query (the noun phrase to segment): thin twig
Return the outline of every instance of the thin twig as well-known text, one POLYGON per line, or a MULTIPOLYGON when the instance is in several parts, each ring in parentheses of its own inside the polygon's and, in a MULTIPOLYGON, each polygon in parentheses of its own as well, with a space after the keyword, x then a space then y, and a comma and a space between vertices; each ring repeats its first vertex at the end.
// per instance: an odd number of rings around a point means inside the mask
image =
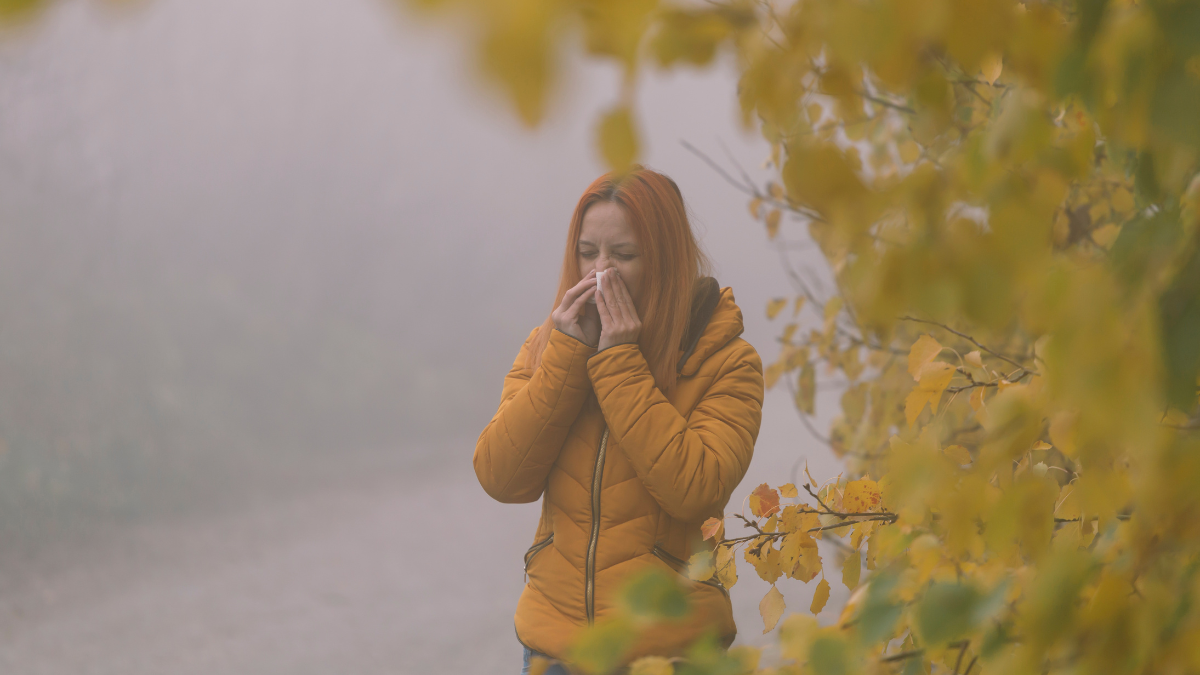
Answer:
POLYGON ((805 489, 818 503, 825 511, 827 513, 833 513, 832 511, 820 498, 811 488, 810 486, 806 484, 805 489))
POLYGON ((696 155, 712 169, 733 186, 743 192, 755 197, 760 196, 755 189, 752 184, 744 185, 728 174, 723 168, 701 151, 685 140, 680 140, 681 144, 689 151, 696 155))
POLYGON ((964 641, 959 653, 957 661, 953 671, 953 675, 958 675, 960 667, 966 651, 969 645, 969 641, 964 641))
POLYGON ((742 166, 736 160, 727 146, 718 138, 717 140, 729 161, 738 169, 746 185, 753 185, 754 182, 742 166))
POLYGON ((848 521, 810 529, 806 531, 811 533, 841 528, 841 527, 852 526, 858 523, 865 522, 871 522, 875 521, 880 522, 894 523, 898 517, 896 514, 887 514, 882 517, 863 518, 855 521, 848 521))
POLYGON ((1020 363, 987 347, 968 335, 951 328, 944 324, 937 322, 909 316, 906 315, 899 318, 902 320, 928 324, 937 326, 951 333, 968 341, 977 347, 993 356, 1002 360, 1035 376, 1040 375, 1036 371, 1032 370, 1020 363))
POLYGON ((881 662, 890 663, 909 659, 922 656, 926 650, 922 649, 909 650, 911 651, 902 652, 881 658, 881 662))
POLYGON ((864 90, 857 92, 862 98, 886 107, 910 114, 916 114, 915 110, 907 106, 889 101, 885 99, 874 96, 864 90))

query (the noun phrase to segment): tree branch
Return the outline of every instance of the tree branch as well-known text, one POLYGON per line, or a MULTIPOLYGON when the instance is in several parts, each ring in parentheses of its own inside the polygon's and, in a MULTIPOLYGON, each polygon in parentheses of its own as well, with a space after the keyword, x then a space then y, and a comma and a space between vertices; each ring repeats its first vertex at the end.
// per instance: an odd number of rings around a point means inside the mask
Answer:
POLYGON ((968 335, 951 328, 944 324, 937 322, 918 318, 905 315, 899 318, 902 320, 927 324, 937 326, 969 342, 983 351, 1033 375, 1040 375, 1035 371, 1028 368, 1022 364, 987 347, 968 335))

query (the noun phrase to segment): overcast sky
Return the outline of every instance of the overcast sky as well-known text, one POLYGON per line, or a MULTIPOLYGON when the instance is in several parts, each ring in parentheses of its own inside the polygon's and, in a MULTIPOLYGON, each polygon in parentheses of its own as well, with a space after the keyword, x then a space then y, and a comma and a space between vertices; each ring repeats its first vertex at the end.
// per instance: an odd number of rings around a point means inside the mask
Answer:
MULTIPOLYGON (((547 123, 533 132, 521 126, 503 98, 475 78, 470 52, 445 21, 421 22, 382 0, 155 0, 118 12, 98 2, 64 2, 0 45, 0 303, 0 434, 8 445, 2 477, 38 494, 72 495, 101 476, 113 486, 145 480, 134 466, 221 471, 228 451, 272 465, 279 451, 317 457, 367 450, 414 456, 435 452, 470 457, 474 438, 494 412, 503 377, 524 337, 550 310, 571 210, 585 186, 603 171, 591 141, 594 117, 616 99, 615 67, 578 62, 555 96, 547 123)), ((685 139, 729 166, 722 146, 759 178, 766 145, 738 125, 732 69, 725 64, 706 72, 645 73, 637 102, 647 164, 677 179, 693 215, 694 227, 746 315, 746 337, 769 363, 779 328, 764 317, 765 301, 790 290, 777 256, 745 209, 745 199, 680 144, 685 139)), ((759 455, 823 452, 810 444, 781 389, 769 401, 759 455)), ((785 223, 785 236, 801 238, 802 226, 785 223)))
MULTIPOLYGON (((95 646, 60 652, 63 673, 106 661, 116 673, 143 672, 126 664, 147 630, 177 630, 160 638, 162 661, 144 661, 145 672, 191 672, 179 665, 197 643, 224 657, 241 648, 248 672, 268 672, 262 659, 284 654, 300 663, 345 665, 356 643, 341 641, 344 616, 319 606, 283 652, 251 638, 261 612, 275 611, 316 582, 360 598, 345 610, 392 631, 396 603, 440 610, 439 598, 413 595, 405 584, 424 578, 404 565, 425 564, 387 530, 329 520, 330 540, 306 532, 321 555, 373 556, 383 536, 401 559, 378 579, 336 568, 314 582, 308 562, 255 555, 248 588, 211 580, 210 599, 261 593, 261 604, 196 607, 187 624, 164 622, 190 584, 168 577, 157 586, 138 586, 168 560, 198 559, 183 542, 202 541, 212 559, 233 560, 263 538, 246 515, 199 538, 172 524, 145 540, 154 557, 133 546, 80 578, 81 598, 46 610, 47 590, 24 605, 11 599, 22 582, 13 565, 34 560, 39 575, 50 567, 32 551, 130 521, 174 523, 174 515, 237 509, 249 497, 307 491, 366 471, 452 492, 474 538, 498 551, 523 550, 537 511, 488 502, 469 467, 475 440, 497 408, 503 378, 524 338, 550 312, 571 211, 585 187, 604 170, 591 140, 595 117, 617 99, 616 68, 574 59, 541 129, 525 130, 502 98, 473 75, 471 52, 445 22, 419 22, 386 0, 147 0, 119 12, 98 1, 64 0, 26 28, 0 39, 0 541, 0 627, 30 629, 31 606, 51 617, 35 639, 0 645, 0 658, 45 660, 47 644, 74 644, 83 630, 95 646), (112 605, 96 604, 94 588, 126 589, 111 594, 112 605), (398 600, 387 594, 387 574, 397 575, 398 600), (241 643, 228 643, 229 625, 242 625, 241 643), (140 614, 119 603, 136 596, 140 614)), ((731 169, 734 160, 762 180, 766 143, 739 128, 733 70, 727 62, 704 72, 643 73, 637 101, 645 163, 677 180, 721 286, 731 286, 747 322, 744 336, 770 364, 783 321, 766 321, 766 301, 791 292, 786 273, 742 196, 680 144, 685 139, 731 169)), ((762 482, 782 484, 798 461, 809 460, 816 477, 836 476, 839 464, 801 426, 783 385, 768 394, 755 458, 737 498, 762 482)), ((486 657, 441 645, 469 620, 478 624, 478 644, 506 655, 513 646, 509 618, 521 576, 514 566, 502 585, 467 586, 481 611, 402 628, 401 652, 422 647, 431 660, 453 654, 472 664, 486 657)), ((756 639, 757 600, 765 590, 746 572, 734 602, 744 639, 756 639)), ((70 546, 57 559, 65 571, 96 555, 70 546)), ((824 429, 838 392, 832 386, 818 400, 824 429)), ((325 509, 315 500, 289 521, 308 522, 325 509)), ((783 237, 802 241, 803 226, 784 220, 783 237)), ((63 598, 74 597, 49 576, 40 582, 63 598)), ((464 579, 454 567, 421 572, 464 579)), ((374 637, 395 651, 395 635, 385 631, 374 637)), ((392 523, 393 503, 373 523, 392 523)), ((793 256, 819 268, 810 250, 793 256)), ((196 673, 213 671, 197 656, 196 673)))

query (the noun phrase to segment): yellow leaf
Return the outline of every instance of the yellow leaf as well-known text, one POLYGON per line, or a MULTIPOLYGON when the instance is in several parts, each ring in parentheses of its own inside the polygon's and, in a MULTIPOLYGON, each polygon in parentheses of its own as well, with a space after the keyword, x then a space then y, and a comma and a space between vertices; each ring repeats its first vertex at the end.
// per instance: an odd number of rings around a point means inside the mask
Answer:
POLYGON ((478 55, 483 71, 503 85, 526 126, 532 128, 542 120, 555 69, 553 21, 557 12, 549 1, 535 0, 530 2, 514 3, 500 11, 491 11, 478 55))
POLYGON ((1120 233, 1120 226, 1110 223, 1097 229, 1092 232, 1092 239, 1100 246, 1106 249, 1110 247, 1120 233))
POLYGON ((923 367, 930 362, 942 351, 943 347, 935 339, 928 335, 923 335, 912 345, 908 358, 908 371, 914 378, 919 380, 918 375, 923 367))
POLYGON ((954 366, 941 362, 932 362, 925 365, 918 374, 919 378, 916 388, 907 396, 905 404, 905 415, 909 426, 913 425, 927 403, 931 406, 932 412, 936 414, 942 394, 950 382, 955 372, 954 366))
POLYGON ((960 445, 952 445, 947 447, 943 450, 944 454, 957 464, 964 465, 972 463, 972 458, 969 451, 964 447, 960 445))
POLYGON ((785 327, 782 337, 783 342, 790 343, 793 336, 798 328, 798 324, 794 323, 788 323, 785 327))
POLYGON ((809 649, 814 637, 819 632, 819 624, 815 618, 794 613, 781 623, 780 630, 780 653, 783 658, 802 662, 808 659, 809 649))
POLYGON ((809 484, 815 488, 817 485, 817 483, 810 473, 807 464, 807 460, 805 463, 805 473, 809 481, 809 484))
POLYGON ((975 412, 976 417, 982 426, 988 429, 989 421, 988 414, 985 407, 984 396, 984 387, 977 387, 972 390, 969 400, 970 405, 975 412))
POLYGON ((796 401, 797 408, 807 414, 813 415, 815 407, 815 370, 810 362, 801 369, 801 373, 798 379, 798 386, 796 394, 796 401))
POLYGON ((764 634, 769 632, 774 629, 783 613, 785 608, 785 603, 784 598, 773 583, 771 588, 760 602, 759 609, 764 622, 764 634))
POLYGON ((797 296, 794 302, 793 312, 793 316, 796 316, 805 303, 807 297, 802 295, 801 296, 797 296))
POLYGON ((692 555, 689 560, 687 577, 695 581, 707 581, 715 574, 715 568, 713 552, 709 550, 702 550, 692 555))
POLYGON ((780 552, 771 546, 771 539, 761 535, 748 544, 744 552, 744 557, 747 562, 754 566, 756 573, 765 581, 772 584, 782 575, 780 552))
POLYGON ((530 664, 529 675, 542 675, 555 663, 553 660, 537 656, 531 657, 530 664))
POLYGON ((969 352, 964 358, 964 361, 969 365, 976 368, 982 369, 984 368, 981 356, 981 352, 977 350, 969 352))
POLYGON ((786 299, 780 298, 769 300, 767 308, 767 316, 769 320, 773 320, 787 303, 786 299))
POLYGON ((920 146, 914 141, 910 139, 899 144, 898 149, 901 160, 906 164, 910 164, 918 160, 920 155, 920 146))
POLYGON ((823 578, 819 583, 815 590, 812 602, 810 606, 810 612, 815 615, 819 614, 825 606, 830 596, 830 586, 827 580, 823 578))
POLYGON ((848 513, 862 513, 878 510, 881 500, 881 493, 879 485, 876 481, 866 478, 849 482, 846 487, 843 496, 842 503, 844 511, 848 513))
POLYGON ((1123 188, 1118 188, 1113 193, 1111 197, 1111 202, 1114 209, 1119 212, 1126 212, 1131 211, 1134 207, 1134 200, 1132 194, 1127 190, 1123 188))
POLYGON ((785 349, 784 354, 786 354, 784 361, 788 370, 804 366, 809 360, 809 350, 807 346, 803 346, 789 350, 785 349))
POLYGON ((851 542, 852 549, 859 549, 863 540, 870 536, 880 521, 859 521, 852 527, 851 542))
POLYGON ((646 656, 640 658, 632 663, 629 671, 629 675, 674 675, 674 666, 669 658, 658 656, 646 656))
POLYGON ((972 391, 969 401, 973 410, 978 411, 984 407, 984 387, 975 387, 972 391))
POLYGON ((761 208, 763 201, 761 198, 756 197, 749 202, 749 211, 753 218, 757 219, 759 216, 759 212, 761 208))
POLYGON ((1053 449, 1051 445, 1043 441, 1039 441, 1033 445, 1033 450, 1046 450, 1053 449))
POLYGON ((772 388, 783 373, 785 369, 785 364, 777 362, 772 364, 765 369, 764 376, 764 384, 767 390, 772 388))
POLYGON ((767 215, 765 221, 768 233, 768 238, 773 239, 777 236, 779 229, 782 215, 780 209, 772 209, 767 215))
POLYGON ((823 214, 839 213, 838 221, 844 218, 846 223, 865 228, 867 223, 875 219, 879 203, 874 192, 864 183, 844 149, 830 142, 799 139, 788 144, 788 154, 782 172, 789 198, 794 202, 804 204, 823 214))
POLYGON ((807 533, 810 529, 821 526, 816 514, 810 511, 801 511, 799 507, 792 505, 782 510, 780 531, 789 532, 798 532, 807 533))
POLYGON ((795 498, 799 495, 796 486, 790 482, 780 487, 779 490, 781 497, 786 498, 795 498))
POLYGON ((1066 411, 1055 414, 1052 418, 1049 427, 1049 434, 1054 447, 1058 448, 1062 453, 1070 457, 1076 457, 1076 423, 1079 415, 1066 411))
POLYGON ((1001 55, 997 54, 991 54, 985 57, 981 65, 981 70, 984 80, 993 85, 1000 76, 1003 69, 1003 60, 1001 55))
POLYGON ((638 154, 638 142, 631 115, 628 107, 620 106, 608 112, 600 121, 598 131, 598 142, 601 154, 610 168, 616 171, 624 171, 633 163, 638 154))
POLYGON ((736 564, 732 546, 718 546, 716 556, 715 574, 719 582, 727 589, 732 588, 737 582, 736 564))
POLYGON ((856 550, 847 555, 843 563, 842 574, 843 583, 847 588, 852 590, 858 586, 861 570, 861 556, 859 551, 856 550))
POLYGON ((836 319, 838 315, 842 310, 845 304, 844 300, 839 296, 834 296, 827 301, 823 309, 823 315, 827 323, 836 319))
POLYGON ((790 573, 792 577, 805 583, 810 581, 822 572, 822 563, 818 548, 812 540, 807 540, 807 543, 803 542, 800 551, 800 555, 794 568, 790 573))
POLYGON ((772 182, 768 184, 768 190, 771 197, 777 200, 782 200, 784 197, 784 191, 781 185, 772 182))
POLYGON ((1182 426, 1188 424, 1189 420, 1188 414, 1176 408, 1170 408, 1161 421, 1162 424, 1173 426, 1182 426))
POLYGON ((779 507, 779 494, 766 483, 762 483, 751 494, 749 498, 749 503, 752 513, 757 517, 765 517, 771 515, 777 511, 779 507))
POLYGON ((704 541, 714 537, 719 541, 723 539, 724 531, 724 519, 712 517, 706 520, 702 526, 701 530, 704 541))
MULTIPOLYGON (((676 10, 671 10, 664 13, 659 22, 659 31, 652 41, 651 45, 660 65, 669 66, 681 60, 697 66, 707 65, 712 59, 720 42, 726 37, 733 26, 716 12, 676 10)), ((614 2, 604 4, 619 5, 631 3, 614 2)), ((644 6, 648 3, 637 3, 644 6)))
POLYGON ((807 106, 807 111, 810 123, 815 124, 819 122, 823 114, 823 109, 821 105, 816 103, 813 103, 807 106))
POLYGON ((803 545, 805 540, 812 541, 811 537, 805 532, 793 532, 784 537, 780 549, 780 562, 782 570, 790 576, 794 574, 795 568, 803 552, 803 545))
POLYGON ((731 672, 739 673, 755 673, 760 672, 758 669, 762 649, 748 645, 741 645, 730 648, 726 653, 727 657, 737 664, 736 669, 731 672))

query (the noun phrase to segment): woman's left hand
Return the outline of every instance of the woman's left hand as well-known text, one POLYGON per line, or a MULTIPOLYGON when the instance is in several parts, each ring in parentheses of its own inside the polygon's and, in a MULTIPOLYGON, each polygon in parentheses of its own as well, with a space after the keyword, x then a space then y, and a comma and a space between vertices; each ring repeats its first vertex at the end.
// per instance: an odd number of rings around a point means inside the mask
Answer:
POLYGON ((603 275, 601 292, 596 294, 596 305, 601 321, 601 333, 597 349, 599 351, 611 346, 624 343, 637 343, 642 325, 635 308, 632 298, 618 273, 615 269, 603 275))

